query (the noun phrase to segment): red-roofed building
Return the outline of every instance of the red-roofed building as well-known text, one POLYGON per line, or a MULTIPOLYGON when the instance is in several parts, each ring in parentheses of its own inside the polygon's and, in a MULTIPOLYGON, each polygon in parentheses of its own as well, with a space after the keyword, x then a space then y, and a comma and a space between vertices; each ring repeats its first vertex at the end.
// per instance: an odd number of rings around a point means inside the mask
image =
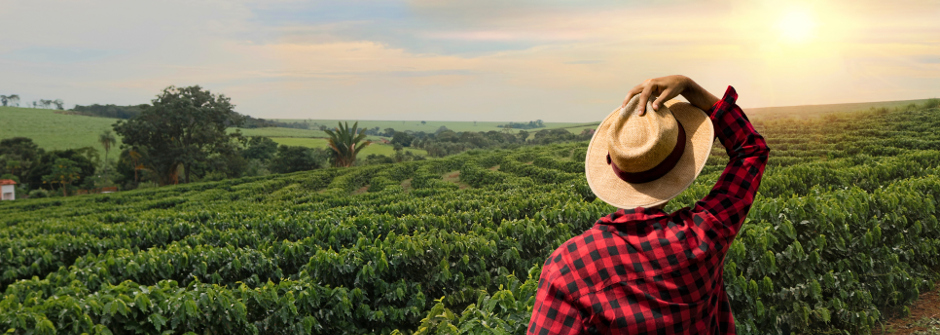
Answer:
POLYGON ((0 182, 0 200, 15 200, 15 188, 16 182, 12 180, 6 179, 2 179, 0 182))

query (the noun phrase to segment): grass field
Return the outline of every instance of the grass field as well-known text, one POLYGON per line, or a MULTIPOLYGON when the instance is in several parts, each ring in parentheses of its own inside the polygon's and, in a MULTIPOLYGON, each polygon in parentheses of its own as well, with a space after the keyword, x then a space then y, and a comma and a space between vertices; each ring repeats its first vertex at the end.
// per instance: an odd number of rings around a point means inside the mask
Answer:
MULTIPOLYGON (((328 147, 327 143, 327 139, 321 138, 302 138, 280 137, 271 137, 271 139, 281 145, 300 146, 314 148, 324 148, 328 147)), ((362 150, 358 157, 365 157, 371 154, 385 155, 390 157, 395 155, 394 146, 392 145, 377 143, 373 143, 362 150)), ((404 151, 423 156, 428 153, 424 150, 410 148, 405 148, 404 151)))
MULTIPOLYGON (((89 146, 98 150, 103 159, 106 152, 98 141, 99 134, 106 130, 112 130, 112 125, 119 119, 61 114, 54 110, 11 107, 0 107, 0 139, 16 137, 29 137, 40 147, 47 150, 57 150, 74 149, 89 146)), ((117 155, 112 153, 110 158, 114 159, 117 155)), ((117 143, 120 144, 120 136, 117 143)))

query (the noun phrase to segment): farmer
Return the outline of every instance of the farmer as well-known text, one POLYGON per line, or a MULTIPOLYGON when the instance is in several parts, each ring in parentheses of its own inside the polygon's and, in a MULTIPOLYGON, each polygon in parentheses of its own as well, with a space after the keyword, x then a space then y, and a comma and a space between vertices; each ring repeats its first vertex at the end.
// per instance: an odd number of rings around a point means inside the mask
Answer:
POLYGON ((770 149, 735 103, 737 94, 730 85, 721 100, 685 76, 669 76, 647 80, 630 91, 621 107, 611 113, 598 127, 589 145, 586 157, 586 179, 598 198, 620 209, 614 213, 599 219, 591 229, 569 240, 554 251, 544 264, 528 333, 536 335, 590 333, 639 334, 735 334, 734 321, 722 278, 724 256, 746 217, 758 189, 770 149), (716 135, 731 158, 713 189, 691 208, 686 207, 672 213, 662 211, 665 204, 689 187, 705 165, 716 135), (680 94, 691 103, 679 102, 666 106, 666 102, 680 94))

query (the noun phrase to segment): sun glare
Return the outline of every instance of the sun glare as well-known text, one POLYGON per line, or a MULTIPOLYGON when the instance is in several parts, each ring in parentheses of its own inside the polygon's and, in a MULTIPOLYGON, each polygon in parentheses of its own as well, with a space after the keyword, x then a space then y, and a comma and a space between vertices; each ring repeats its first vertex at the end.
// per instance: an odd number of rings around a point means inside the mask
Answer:
POLYGON ((788 42, 797 43, 801 43, 806 42, 813 37, 816 24, 808 12, 796 10, 792 10, 781 16, 777 24, 777 28, 780 34, 781 39, 788 42))

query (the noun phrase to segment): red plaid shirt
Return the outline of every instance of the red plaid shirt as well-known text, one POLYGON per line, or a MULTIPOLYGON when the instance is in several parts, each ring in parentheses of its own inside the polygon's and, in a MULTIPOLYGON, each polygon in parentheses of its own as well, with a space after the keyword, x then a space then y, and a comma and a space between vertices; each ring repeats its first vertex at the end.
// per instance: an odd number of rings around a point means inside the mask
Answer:
POLYGON ((735 334, 734 321, 722 279, 724 254, 738 232, 751 206, 768 158, 769 148, 736 104, 737 94, 730 85, 723 98, 708 111, 718 137, 727 150, 730 161, 711 192, 691 208, 687 207, 670 214, 658 209, 641 208, 623 209, 600 219, 593 228, 569 240, 551 254, 542 271, 528 333, 536 335, 589 333, 644 334, 735 334))

